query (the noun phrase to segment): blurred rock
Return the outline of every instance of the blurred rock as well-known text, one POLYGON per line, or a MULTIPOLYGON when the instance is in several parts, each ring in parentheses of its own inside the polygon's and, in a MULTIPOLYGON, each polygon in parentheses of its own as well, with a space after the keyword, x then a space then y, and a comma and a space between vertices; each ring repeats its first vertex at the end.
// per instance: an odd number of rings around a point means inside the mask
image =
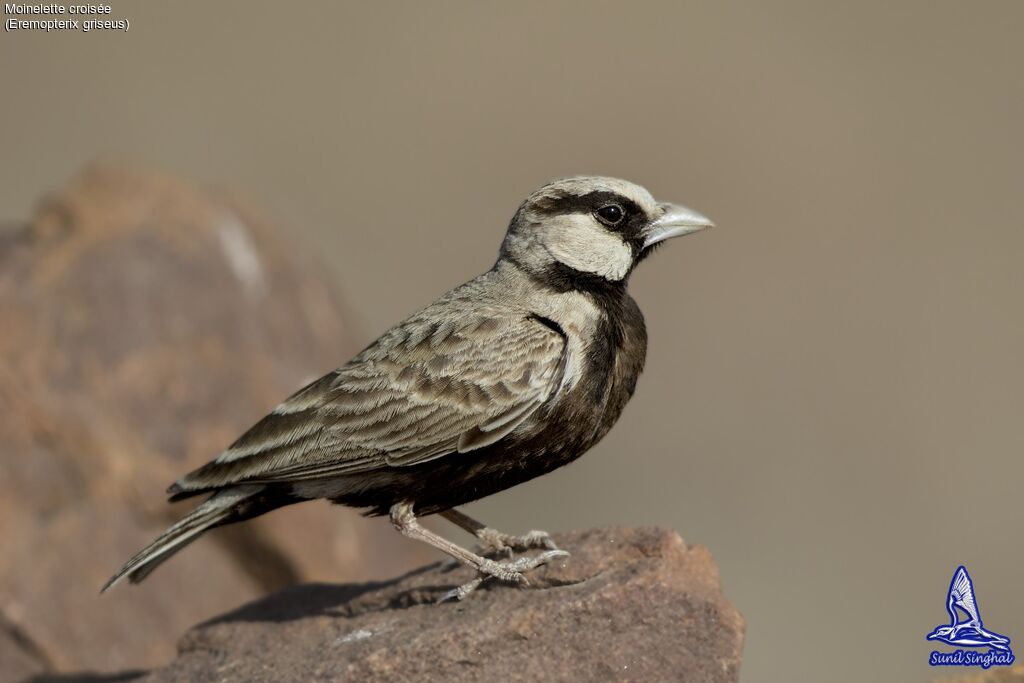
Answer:
POLYGON ((468 569, 435 563, 391 582, 360 585, 298 585, 215 619, 188 632, 180 641, 178 658, 140 680, 149 683, 188 681, 246 682, 251 681, 417 681, 421 683, 464 681, 737 681, 745 621, 721 594, 717 569, 708 551, 701 547, 687 548, 677 533, 655 529, 605 529, 558 537, 559 544, 573 553, 570 559, 531 574, 531 589, 487 584, 461 603, 433 604, 446 590, 472 577, 468 569))
POLYGON ((0 680, 17 680, 24 679, 43 672, 49 668, 49 663, 33 642, 24 635, 19 628, 8 622, 0 614, 0 680))
POLYGON ((1024 665, 1018 664, 1010 667, 993 667, 984 672, 980 670, 966 675, 943 677, 936 679, 937 683, 1024 683, 1024 665))
POLYGON ((18 651, 23 670, 122 669, 163 663, 172 655, 174 637, 193 623, 296 580, 353 579, 390 575, 410 566, 418 549, 384 527, 360 519, 354 512, 317 504, 296 506, 239 527, 214 532, 171 561, 142 586, 97 597, 98 587, 123 561, 183 512, 165 505, 163 491, 178 475, 208 460, 291 391, 346 360, 353 350, 349 332, 323 272, 301 259, 288 241, 229 194, 199 189, 164 175, 118 168, 90 168, 59 193, 44 200, 27 226, 0 234, 0 526, 0 624, 9 624, 19 636, 12 641, 0 627, 0 650, 5 664, 18 651))

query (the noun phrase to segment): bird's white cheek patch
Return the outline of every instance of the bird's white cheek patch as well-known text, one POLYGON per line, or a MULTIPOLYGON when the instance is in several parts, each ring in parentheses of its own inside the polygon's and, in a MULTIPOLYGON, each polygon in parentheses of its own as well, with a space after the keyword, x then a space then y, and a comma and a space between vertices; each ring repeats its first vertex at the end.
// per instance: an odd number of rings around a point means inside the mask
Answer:
POLYGON ((620 237, 604 228, 588 217, 572 217, 558 225, 554 225, 545 237, 544 242, 549 252, 559 261, 576 270, 597 275, 615 281, 623 279, 629 271, 633 261, 632 249, 620 237))

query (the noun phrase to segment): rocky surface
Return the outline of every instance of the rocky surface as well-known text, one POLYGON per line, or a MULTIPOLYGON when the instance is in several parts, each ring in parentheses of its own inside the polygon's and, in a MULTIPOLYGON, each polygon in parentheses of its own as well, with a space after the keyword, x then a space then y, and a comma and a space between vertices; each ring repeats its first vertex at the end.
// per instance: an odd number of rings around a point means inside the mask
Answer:
POLYGON ((708 551, 700 546, 687 547, 677 534, 664 530, 614 528, 556 537, 561 547, 573 552, 570 558, 531 574, 532 588, 487 584, 461 603, 434 604, 445 591, 471 578, 469 570, 444 563, 432 565, 389 582, 359 585, 306 584, 292 587, 197 626, 182 637, 177 658, 168 665, 136 680, 148 683, 286 681, 417 681, 422 683, 464 681, 737 681, 745 622, 722 594, 717 569, 708 551))
POLYGON ((295 580, 355 579, 394 574, 427 557, 383 525, 376 526, 349 511, 313 504, 293 507, 239 527, 215 532, 175 558, 143 585, 97 597, 98 587, 124 560, 183 512, 164 503, 163 489, 183 472, 208 460, 287 394, 348 358, 353 349, 339 302, 325 284, 330 278, 295 253, 295 247, 236 198, 155 173, 96 166, 44 201, 28 223, 0 232, 0 591, 0 680, 41 672, 137 668, 167 662, 178 634, 195 623, 295 580))
POLYGON ((0 614, 0 681, 10 680, 15 681, 26 679, 43 673, 49 669, 50 665, 44 654, 39 651, 31 640, 26 637, 16 625, 6 622, 0 614))
POLYGON ((979 670, 970 674, 936 678, 937 683, 1024 683, 1024 665, 1017 664, 1011 667, 993 667, 985 671, 979 670))

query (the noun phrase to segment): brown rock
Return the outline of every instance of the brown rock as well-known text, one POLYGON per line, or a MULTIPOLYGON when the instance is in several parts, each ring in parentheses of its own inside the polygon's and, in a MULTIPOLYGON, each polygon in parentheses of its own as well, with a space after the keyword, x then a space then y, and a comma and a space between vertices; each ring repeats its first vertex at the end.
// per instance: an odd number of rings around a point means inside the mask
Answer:
POLYGON ((721 593, 717 570, 708 551, 700 546, 688 548, 676 533, 655 529, 604 529, 559 537, 559 544, 573 553, 570 559, 531 574, 531 589, 487 584, 461 603, 433 604, 446 590, 472 577, 467 568, 436 564, 387 583, 356 585, 311 584, 292 587, 196 627, 181 639, 177 659, 140 680, 149 683, 188 681, 248 682, 255 681, 417 681, 422 683, 464 681, 737 681, 745 622, 721 593))
POLYGON ((295 580, 354 578, 393 573, 409 566, 416 547, 347 511, 311 504, 283 510, 248 524, 211 534, 164 566, 143 586, 97 597, 98 586, 129 556, 183 512, 164 504, 163 489, 180 474, 208 460, 286 395, 346 359, 353 350, 337 299, 326 286, 327 278, 238 200, 154 173, 99 167, 86 171, 61 192, 43 202, 27 226, 0 234, 0 525, 0 622, 12 625, 37 651, 37 668, 109 670, 161 664, 172 654, 174 635, 195 622, 295 580), (374 547, 373 561, 357 551, 362 546, 374 547))
POLYGON ((8 622, 0 614, 0 681, 25 679, 44 672, 48 669, 50 665, 45 656, 31 640, 16 626, 8 622))
POLYGON ((936 678, 936 683, 1024 683, 1024 665, 1018 664, 1010 667, 993 667, 985 671, 976 671, 970 674, 936 678))

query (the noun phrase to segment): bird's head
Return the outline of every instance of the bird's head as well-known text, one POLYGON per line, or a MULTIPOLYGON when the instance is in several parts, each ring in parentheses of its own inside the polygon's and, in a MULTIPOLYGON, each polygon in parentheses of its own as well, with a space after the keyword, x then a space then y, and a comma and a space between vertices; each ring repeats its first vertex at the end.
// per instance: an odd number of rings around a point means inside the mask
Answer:
POLYGON ((927 635, 925 639, 932 640, 943 640, 948 638, 953 634, 954 626, 938 626, 934 631, 927 635))
POLYGON ((699 231, 714 226, 708 218, 684 206, 656 201, 644 187, 620 179, 601 177, 576 177, 554 181, 538 189, 525 200, 514 216, 501 249, 501 256, 515 261, 519 266, 536 275, 545 275, 554 271, 598 278, 612 282, 625 282, 634 267, 666 239, 699 231))

